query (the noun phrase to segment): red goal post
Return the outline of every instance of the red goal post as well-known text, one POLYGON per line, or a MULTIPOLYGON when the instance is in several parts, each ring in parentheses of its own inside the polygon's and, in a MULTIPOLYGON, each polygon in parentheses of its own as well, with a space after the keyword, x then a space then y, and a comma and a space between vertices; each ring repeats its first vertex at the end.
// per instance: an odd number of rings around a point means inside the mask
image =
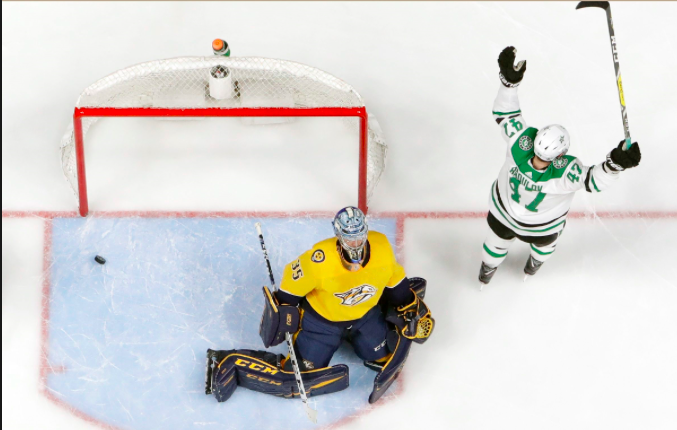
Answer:
POLYGON ((89 211, 85 157, 85 137, 88 130, 98 118, 105 117, 260 117, 334 117, 357 118, 360 124, 354 131, 359 144, 358 189, 358 206, 367 213, 369 200, 384 170, 387 148, 378 123, 368 114, 361 97, 350 85, 327 73, 303 64, 282 60, 254 57, 211 57, 184 57, 143 63, 116 72, 96 82, 85 89, 77 101, 72 125, 61 140, 61 155, 64 174, 78 199, 80 216, 87 216, 89 211))

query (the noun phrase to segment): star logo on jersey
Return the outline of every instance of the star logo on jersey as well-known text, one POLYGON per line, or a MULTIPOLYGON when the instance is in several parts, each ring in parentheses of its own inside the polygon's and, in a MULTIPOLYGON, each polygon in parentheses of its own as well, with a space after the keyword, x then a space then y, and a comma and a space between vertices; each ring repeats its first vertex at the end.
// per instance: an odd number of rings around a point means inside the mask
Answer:
POLYGON ((564 157, 558 157, 554 160, 553 161, 553 166, 557 169, 561 169, 567 166, 569 160, 564 157))
POLYGON ((525 151, 531 150, 533 147, 533 140, 528 136, 523 136, 519 138, 518 144, 521 149, 525 151))
POLYGON ((312 261, 316 263, 320 263, 324 261, 325 259, 325 255, 323 251, 321 250, 317 250, 312 253, 311 261, 312 261))
POLYGON ((376 294, 377 290, 376 288, 370 285, 365 284, 360 286, 359 286, 342 293, 335 293, 333 295, 343 300, 342 301, 341 305, 350 306, 354 306, 359 304, 368 300, 376 294))

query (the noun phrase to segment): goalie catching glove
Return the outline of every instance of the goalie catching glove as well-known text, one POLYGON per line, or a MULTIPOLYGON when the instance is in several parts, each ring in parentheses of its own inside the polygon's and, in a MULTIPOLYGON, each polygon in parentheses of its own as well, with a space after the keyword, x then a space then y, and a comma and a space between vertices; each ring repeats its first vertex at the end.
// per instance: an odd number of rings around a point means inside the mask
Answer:
POLYGON ((429 338, 433 331, 435 322, 427 305, 423 302, 422 297, 425 293, 425 280, 418 278, 411 278, 411 289, 414 294, 414 299, 411 303, 397 307, 393 307, 389 309, 386 316, 386 320, 396 326, 400 335, 405 338, 421 344, 429 338), (421 287, 416 283, 420 279, 423 283, 423 292, 419 291, 421 287))
POLYGON ((286 333, 294 333, 298 330, 300 317, 298 308, 294 306, 279 304, 277 298, 272 294, 268 288, 264 286, 263 291, 265 300, 264 305, 264 310, 260 325, 259 333, 265 347, 267 348, 278 345, 284 341, 286 333))

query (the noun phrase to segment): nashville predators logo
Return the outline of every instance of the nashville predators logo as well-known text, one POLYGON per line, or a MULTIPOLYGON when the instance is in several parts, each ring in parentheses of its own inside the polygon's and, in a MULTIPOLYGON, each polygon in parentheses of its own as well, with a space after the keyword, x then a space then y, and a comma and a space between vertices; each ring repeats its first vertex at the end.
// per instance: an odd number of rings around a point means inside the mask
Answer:
POLYGON ((321 250, 317 250, 313 252, 311 259, 311 261, 318 263, 323 262, 325 259, 325 255, 323 251, 321 250))
POLYGON ((375 287, 365 284, 351 289, 345 292, 341 293, 334 293, 334 297, 335 296, 343 300, 341 305, 354 306, 368 300, 376 294, 377 290, 375 287))

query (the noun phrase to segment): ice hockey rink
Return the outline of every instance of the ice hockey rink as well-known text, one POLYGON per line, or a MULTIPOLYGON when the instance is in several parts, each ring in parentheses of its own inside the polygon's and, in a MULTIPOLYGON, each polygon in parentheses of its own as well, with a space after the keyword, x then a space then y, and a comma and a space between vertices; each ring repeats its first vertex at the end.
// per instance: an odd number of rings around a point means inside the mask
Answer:
POLYGON ((601 9, 575 10, 576 2, 481 3, 421 2, 215 2, 26 3, 2 2, 2 429, 415 429, 675 429, 677 418, 677 182, 674 177, 677 49, 676 2, 611 2, 630 127, 644 154, 640 167, 623 173, 614 187, 600 194, 578 193, 556 253, 533 279, 522 281, 528 246, 517 242, 490 284, 480 292, 477 282, 490 188, 504 160, 505 148, 490 111, 499 83, 496 57, 505 46, 516 45, 518 59, 528 59, 528 69, 519 90, 522 112, 530 125, 563 124, 572 136, 571 150, 587 165, 598 163, 624 137, 605 18, 601 9), (305 119, 270 127, 247 126, 235 119, 161 120, 112 118, 99 121, 87 136, 87 165, 91 216, 77 216, 77 201, 62 174, 58 144, 72 118, 76 98, 86 86, 115 71, 147 60, 211 54, 210 41, 218 36, 230 42, 232 55, 280 58, 307 64, 337 76, 357 89, 380 124, 388 145, 387 168, 369 203, 370 227, 387 234, 408 274, 428 279, 427 300, 437 324, 430 341, 413 346, 403 373, 387 395, 372 406, 367 401, 374 375, 345 344, 331 362, 350 365, 350 388, 339 393, 310 399, 319 412, 317 426, 307 421, 299 400, 280 399, 239 388, 225 404, 203 394, 205 349, 263 348, 257 333, 267 275, 253 224, 263 225, 275 275, 298 254, 331 234, 331 214, 357 201, 357 141, 349 126, 326 119, 305 119), (92 260, 98 253, 108 260, 102 267, 92 260))

